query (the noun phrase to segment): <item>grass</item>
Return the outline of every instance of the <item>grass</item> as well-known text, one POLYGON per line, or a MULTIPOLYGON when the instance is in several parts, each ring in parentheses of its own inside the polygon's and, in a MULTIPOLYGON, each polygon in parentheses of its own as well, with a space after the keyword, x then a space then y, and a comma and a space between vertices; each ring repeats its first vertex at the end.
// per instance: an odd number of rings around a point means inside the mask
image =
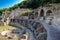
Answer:
POLYGON ((14 29, 18 29, 18 28, 13 26, 7 25, 5 26, 0 26, 0 32, 1 32, 8 29, 10 30, 14 29))

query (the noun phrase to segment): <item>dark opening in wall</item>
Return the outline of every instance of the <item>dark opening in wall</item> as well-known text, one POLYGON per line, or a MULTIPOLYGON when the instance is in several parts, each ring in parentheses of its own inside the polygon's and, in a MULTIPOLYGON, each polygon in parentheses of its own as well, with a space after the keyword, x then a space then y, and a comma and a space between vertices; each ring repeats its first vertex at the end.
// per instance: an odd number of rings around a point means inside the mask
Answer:
POLYGON ((50 15, 52 12, 53 11, 49 10, 46 12, 46 16, 50 16, 50 15))
POLYGON ((42 8, 40 12, 40 17, 43 17, 44 15, 44 10, 42 8))

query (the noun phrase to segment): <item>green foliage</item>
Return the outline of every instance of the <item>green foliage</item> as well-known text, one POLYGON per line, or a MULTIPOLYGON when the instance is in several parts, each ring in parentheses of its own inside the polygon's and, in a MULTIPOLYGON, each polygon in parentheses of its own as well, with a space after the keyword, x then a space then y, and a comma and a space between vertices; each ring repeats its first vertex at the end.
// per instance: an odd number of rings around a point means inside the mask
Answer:
POLYGON ((32 13, 33 12, 26 12, 21 15, 23 16, 29 16, 27 15, 32 13))
POLYGON ((2 14, 3 10, 0 10, 0 17, 2 14))
POLYGON ((22 2, 17 4, 12 7, 8 8, 4 8, 3 10, 0 10, 0 15, 1 15, 3 11, 9 11, 14 10, 19 7, 22 8, 29 8, 30 10, 33 9, 40 7, 38 6, 43 6, 49 3, 60 3, 60 0, 25 0, 22 2))
POLYGON ((17 5, 21 8, 30 8, 34 9, 40 7, 38 6, 43 6, 49 3, 60 3, 60 0, 24 0, 24 1, 18 4, 17 5))
POLYGON ((60 0, 51 0, 50 3, 60 3, 60 0))
POLYGON ((21 15, 23 16, 28 16, 28 12, 26 12, 21 15))

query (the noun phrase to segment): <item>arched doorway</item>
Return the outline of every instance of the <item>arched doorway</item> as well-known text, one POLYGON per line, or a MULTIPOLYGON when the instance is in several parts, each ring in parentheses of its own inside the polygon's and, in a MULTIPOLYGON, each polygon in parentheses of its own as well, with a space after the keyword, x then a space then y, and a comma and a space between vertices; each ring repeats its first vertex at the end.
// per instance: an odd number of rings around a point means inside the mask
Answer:
POLYGON ((53 11, 49 10, 46 12, 46 16, 50 16, 52 12, 53 11))
POLYGON ((43 17, 44 15, 44 10, 42 8, 40 12, 40 17, 43 17))

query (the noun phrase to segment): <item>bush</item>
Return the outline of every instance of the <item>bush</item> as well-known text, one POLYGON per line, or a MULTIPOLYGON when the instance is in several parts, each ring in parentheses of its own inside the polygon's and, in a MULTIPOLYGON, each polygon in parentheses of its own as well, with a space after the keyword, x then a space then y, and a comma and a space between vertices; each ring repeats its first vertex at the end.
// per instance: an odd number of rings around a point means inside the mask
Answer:
POLYGON ((23 16, 29 16, 27 15, 32 13, 33 12, 26 12, 21 15, 23 16))

